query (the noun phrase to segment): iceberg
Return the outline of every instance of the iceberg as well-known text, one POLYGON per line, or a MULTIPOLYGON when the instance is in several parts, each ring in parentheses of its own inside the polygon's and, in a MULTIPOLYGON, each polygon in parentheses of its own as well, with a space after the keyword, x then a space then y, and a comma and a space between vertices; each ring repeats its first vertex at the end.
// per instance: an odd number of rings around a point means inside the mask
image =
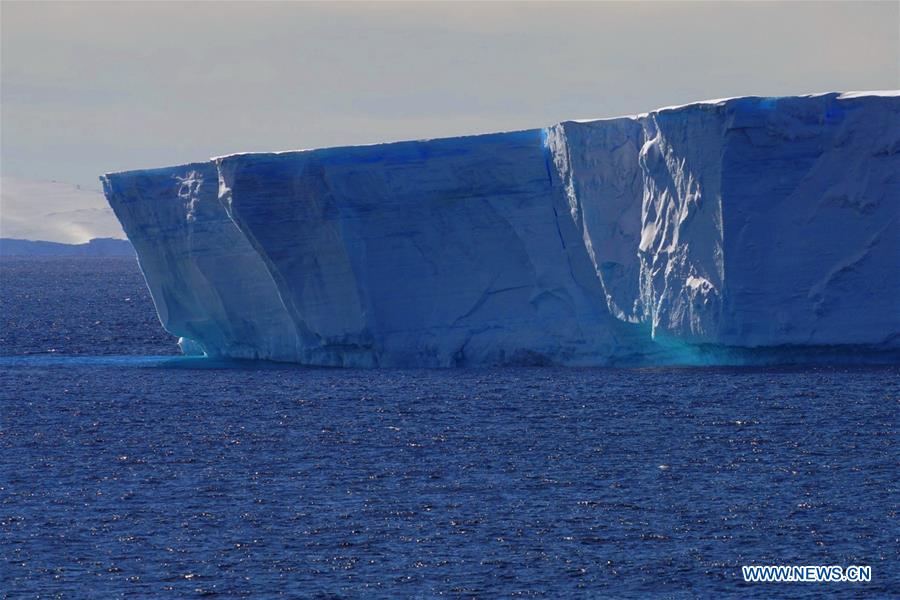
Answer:
POLYGON ((208 354, 234 358, 282 360, 292 360, 297 357, 288 350, 296 347, 295 329, 262 259, 230 219, 217 198, 218 176, 213 163, 198 163, 110 176, 103 178, 104 190, 135 249, 163 328, 180 337, 179 344, 186 354, 208 354))
POLYGON ((900 92, 866 92, 774 98, 746 97, 701 102, 620 118, 563 122, 546 128, 451 138, 284 152, 234 154, 182 166, 108 174, 101 178, 108 201, 133 244, 163 326, 179 338, 185 351, 219 357, 276 360, 312 365, 372 367, 522 364, 586 365, 781 362, 803 356, 843 361, 868 356, 896 361, 900 351, 900 92))

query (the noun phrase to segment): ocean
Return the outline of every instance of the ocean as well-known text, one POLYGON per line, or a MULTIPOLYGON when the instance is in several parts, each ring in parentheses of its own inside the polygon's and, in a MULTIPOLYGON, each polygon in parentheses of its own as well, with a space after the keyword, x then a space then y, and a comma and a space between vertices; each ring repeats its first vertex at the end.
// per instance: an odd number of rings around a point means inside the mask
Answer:
POLYGON ((342 370, 253 363, 228 363, 178 356, 175 340, 161 329, 134 258, 0 258, 0 588, 7 597, 393 597, 752 597, 892 596, 899 591, 898 412, 900 367, 854 367, 578 369, 342 370), (742 565, 868 565, 873 569, 870 583, 744 583, 742 565))

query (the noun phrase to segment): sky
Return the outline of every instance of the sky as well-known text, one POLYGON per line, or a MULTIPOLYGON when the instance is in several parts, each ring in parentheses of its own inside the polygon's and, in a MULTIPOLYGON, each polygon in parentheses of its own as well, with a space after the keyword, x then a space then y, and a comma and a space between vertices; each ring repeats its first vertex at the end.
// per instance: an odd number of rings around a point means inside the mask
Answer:
POLYGON ((564 119, 614 116, 703 99, 743 95, 785 95, 827 91, 900 88, 900 2, 685 3, 343 3, 171 3, 5 2, 0 3, 0 103, 0 175, 25 180, 57 180, 98 189, 97 175, 111 171, 177 164, 240 151, 268 151, 434 137, 545 126, 564 119))

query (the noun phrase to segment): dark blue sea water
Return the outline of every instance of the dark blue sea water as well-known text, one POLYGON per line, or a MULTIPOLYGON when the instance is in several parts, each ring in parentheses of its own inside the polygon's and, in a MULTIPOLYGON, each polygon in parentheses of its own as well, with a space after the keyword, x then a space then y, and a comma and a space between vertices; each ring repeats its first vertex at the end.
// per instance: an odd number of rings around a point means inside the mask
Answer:
POLYGON ((133 259, 3 259, 0 265, 0 588, 8 597, 435 597, 753 597, 892 596, 900 590, 898 503, 898 368, 674 369, 333 370, 211 363, 174 357, 175 341, 161 331, 133 259), (872 583, 744 584, 739 570, 742 564, 872 565, 872 583))

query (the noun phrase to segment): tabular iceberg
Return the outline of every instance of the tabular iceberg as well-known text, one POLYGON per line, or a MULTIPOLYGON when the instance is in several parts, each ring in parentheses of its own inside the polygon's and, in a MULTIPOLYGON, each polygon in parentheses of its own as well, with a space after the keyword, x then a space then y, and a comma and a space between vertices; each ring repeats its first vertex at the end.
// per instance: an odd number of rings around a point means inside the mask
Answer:
POLYGON ((629 117, 560 123, 549 128, 452 138, 288 152, 237 154, 177 167, 108 174, 102 178, 105 194, 135 248, 164 328, 181 338, 184 349, 224 357, 262 359, 335 366, 440 366, 506 364, 608 365, 782 360, 805 355, 847 360, 864 355, 897 360, 900 342, 900 93, 875 92, 776 98, 747 97, 697 103, 629 117))

